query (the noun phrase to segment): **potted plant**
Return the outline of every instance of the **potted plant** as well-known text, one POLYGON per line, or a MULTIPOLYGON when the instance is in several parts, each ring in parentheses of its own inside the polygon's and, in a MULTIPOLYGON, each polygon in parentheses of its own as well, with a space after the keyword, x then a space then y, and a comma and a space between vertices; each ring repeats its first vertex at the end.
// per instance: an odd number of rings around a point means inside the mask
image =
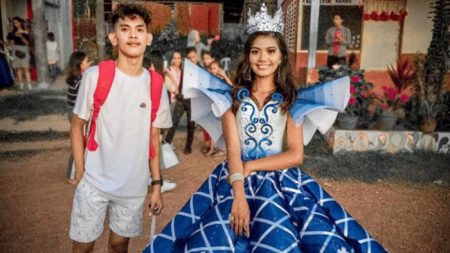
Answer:
POLYGON ((331 69, 327 67, 324 67, 319 70, 319 81, 327 81, 336 79, 345 76, 350 76, 351 84, 350 89, 351 97, 346 108, 344 112, 338 114, 337 121, 339 128, 351 130, 356 128, 359 122, 360 117, 368 114, 368 108, 372 97, 369 92, 373 85, 372 83, 366 81, 364 77, 364 70, 353 70, 344 65, 336 69, 331 69))
POLYGON ((383 94, 377 97, 378 106, 377 110, 378 114, 377 118, 379 127, 383 130, 393 130, 396 125, 399 114, 404 114, 404 107, 411 97, 408 93, 412 91, 411 87, 415 76, 415 72, 408 60, 398 60, 395 66, 393 65, 388 66, 388 73, 394 85, 395 86, 383 86, 382 88, 383 94))

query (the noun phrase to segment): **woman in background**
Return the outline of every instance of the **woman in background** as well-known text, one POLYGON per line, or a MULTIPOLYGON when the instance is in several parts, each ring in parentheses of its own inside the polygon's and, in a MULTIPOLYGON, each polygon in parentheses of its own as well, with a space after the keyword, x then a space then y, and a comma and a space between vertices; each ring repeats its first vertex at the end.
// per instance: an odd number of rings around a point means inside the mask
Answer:
MULTIPOLYGON (((71 121, 73 108, 74 108, 78 93, 78 90, 81 82, 82 74, 91 64, 88 57, 86 53, 81 51, 76 51, 71 54, 68 64, 66 82, 68 86, 67 93, 67 102, 69 106, 69 110, 68 115, 69 121, 71 121)), ((67 179, 69 184, 76 185, 77 181, 74 179, 75 173, 73 166, 73 157, 71 152, 69 160, 67 171, 67 179)))

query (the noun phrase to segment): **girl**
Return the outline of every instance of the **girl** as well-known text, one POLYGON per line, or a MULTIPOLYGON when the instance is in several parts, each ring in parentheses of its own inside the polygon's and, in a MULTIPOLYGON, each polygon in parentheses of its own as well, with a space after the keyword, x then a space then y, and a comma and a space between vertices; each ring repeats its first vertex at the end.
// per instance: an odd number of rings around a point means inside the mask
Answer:
POLYGON ((175 104, 176 100, 176 95, 178 95, 180 91, 179 90, 182 74, 182 56, 181 52, 177 51, 174 51, 171 58, 170 67, 166 68, 165 68, 164 72, 166 77, 165 82, 167 89, 170 93, 170 102, 175 104))
MULTIPOLYGON (((69 106, 69 111, 68 115, 69 121, 71 121, 72 115, 72 111, 75 105, 76 100, 80 83, 81 82, 82 74, 91 64, 88 57, 86 53, 81 51, 76 51, 71 54, 68 64, 66 82, 68 86, 67 95, 67 102, 69 106)), ((67 171, 68 184, 76 185, 78 182, 74 178, 73 159, 71 152, 69 160, 67 171)))
POLYGON ((213 61, 212 61, 208 68, 209 72, 216 76, 220 78, 230 85, 232 85, 232 81, 231 80, 224 71, 221 67, 219 63, 215 60, 213 61))
MULTIPOLYGON (((304 156, 302 140, 309 141, 305 136, 315 132, 316 128, 311 128, 312 113, 318 113, 325 117, 338 114, 327 110, 323 106, 315 107, 320 100, 313 96, 306 100, 302 97, 312 91, 328 92, 334 88, 344 88, 349 94, 349 79, 345 79, 302 90, 297 94, 290 67, 287 48, 282 36, 283 25, 261 25, 257 24, 248 29, 249 37, 245 44, 244 54, 238 66, 236 81, 231 94, 224 88, 211 87, 199 88, 207 97, 220 96, 230 98, 230 106, 222 115, 222 124, 227 152, 227 160, 220 164, 182 209, 163 230, 161 234, 154 237, 152 243, 147 246, 144 252, 329 252, 386 252, 314 179, 296 167, 302 164, 304 156)), ((348 97, 330 99, 335 105, 327 107, 343 111, 342 105, 348 103, 348 97)), ((216 99, 212 99, 215 113, 222 111, 216 99)), ((265 8, 257 15, 268 15, 265 8)), ((326 118, 319 117, 321 121, 327 121, 326 118)), ((341 90, 331 97, 338 96, 341 90)), ((273 20, 266 17, 263 21, 273 20)), ((319 127, 323 127, 322 123, 317 123, 319 127)))
POLYGON ((13 23, 13 28, 12 32, 8 34, 7 39, 10 44, 13 44, 13 55, 12 66, 16 71, 20 89, 24 89, 24 85, 22 77, 24 73, 27 83, 27 87, 30 91, 32 88, 31 82, 30 65, 30 48, 29 50, 30 42, 30 38, 25 26, 24 20, 19 17, 15 17, 12 19, 13 23))

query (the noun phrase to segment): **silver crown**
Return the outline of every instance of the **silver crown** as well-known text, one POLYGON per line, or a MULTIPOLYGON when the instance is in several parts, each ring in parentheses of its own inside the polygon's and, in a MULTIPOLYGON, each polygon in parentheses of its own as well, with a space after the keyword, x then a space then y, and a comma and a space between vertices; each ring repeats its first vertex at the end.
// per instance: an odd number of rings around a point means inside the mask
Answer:
POLYGON ((260 12, 256 12, 256 13, 253 17, 250 8, 248 12, 247 27, 247 34, 252 34, 256 32, 277 32, 283 34, 284 29, 284 25, 281 7, 276 11, 273 17, 270 16, 267 11, 267 8, 263 2, 260 9, 260 12))

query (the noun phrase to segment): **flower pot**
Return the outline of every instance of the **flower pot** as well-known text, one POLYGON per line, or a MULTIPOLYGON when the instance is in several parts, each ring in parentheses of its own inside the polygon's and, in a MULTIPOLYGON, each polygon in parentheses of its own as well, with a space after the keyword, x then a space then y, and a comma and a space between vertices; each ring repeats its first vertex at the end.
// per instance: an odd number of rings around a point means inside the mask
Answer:
POLYGON ((377 120, 380 130, 393 130, 396 125, 398 117, 394 114, 379 114, 377 120))
POLYGON ((423 132, 427 133, 431 133, 434 132, 437 126, 437 123, 435 118, 425 118, 421 120, 419 124, 419 129, 423 132))
POLYGON ((358 123, 358 116, 354 116, 342 114, 339 114, 337 118, 337 123, 339 128, 348 130, 352 130, 355 129, 358 123))

